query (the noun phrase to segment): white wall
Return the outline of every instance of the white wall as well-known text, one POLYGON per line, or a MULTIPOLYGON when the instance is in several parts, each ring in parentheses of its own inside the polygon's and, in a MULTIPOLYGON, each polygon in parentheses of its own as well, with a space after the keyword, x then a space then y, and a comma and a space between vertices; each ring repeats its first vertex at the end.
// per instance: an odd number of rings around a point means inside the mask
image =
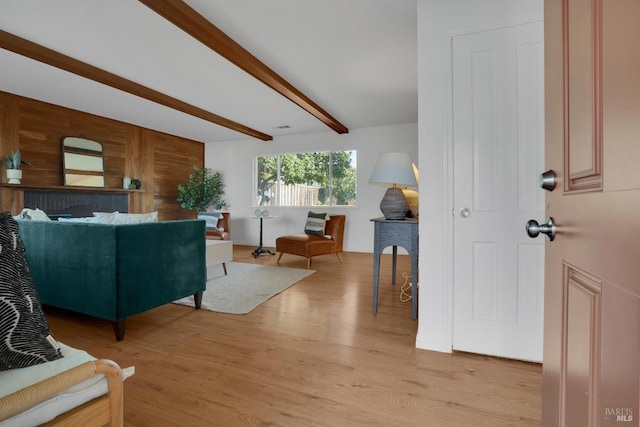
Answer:
POLYGON ((277 218, 264 220, 264 245, 274 247, 277 236, 303 232, 306 216, 309 210, 347 215, 345 233, 344 250, 350 252, 373 252, 373 225, 369 219, 382 216, 378 206, 386 188, 370 185, 367 182, 380 153, 392 151, 409 153, 417 165, 418 153, 417 123, 411 124, 353 129, 347 134, 339 135, 332 131, 317 133, 279 137, 270 142, 264 142, 253 139, 240 140, 221 143, 205 143, 205 166, 222 172, 225 185, 225 200, 230 204, 232 241, 237 244, 258 246, 259 221, 255 219, 254 212, 257 206, 254 195, 254 164, 257 156, 295 152, 343 150, 357 150, 357 206, 338 208, 291 208, 275 207, 269 208, 269 213, 277 218))
POLYGON ((452 167, 451 152, 452 146, 451 89, 451 42, 453 36, 529 22, 543 20, 543 0, 418 0, 419 159, 420 171, 420 257, 419 262, 420 278, 419 321, 416 345, 420 348, 449 352, 452 348, 453 300, 453 273, 452 250, 453 231, 451 217, 452 207, 452 167))

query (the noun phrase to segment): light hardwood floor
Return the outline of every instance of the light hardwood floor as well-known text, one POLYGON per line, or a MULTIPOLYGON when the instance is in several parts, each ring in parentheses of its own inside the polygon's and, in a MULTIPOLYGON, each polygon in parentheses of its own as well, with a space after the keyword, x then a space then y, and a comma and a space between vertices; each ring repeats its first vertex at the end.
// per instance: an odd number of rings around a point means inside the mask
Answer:
MULTIPOLYGON (((371 313, 372 283, 372 254, 345 252, 343 265, 333 255, 315 258, 312 266, 317 272, 261 305, 247 315, 228 315, 169 304, 128 319, 125 340, 116 342, 109 322, 51 308, 44 308, 54 336, 66 344, 86 350, 97 357, 113 359, 123 367, 134 365, 137 373, 125 382, 125 425, 130 426, 443 426, 483 427, 540 425, 541 399, 541 365, 461 353, 447 354, 415 349, 417 322, 412 320, 410 303, 402 303, 398 297, 403 273, 410 270, 409 257, 399 256, 398 280, 395 288, 390 285, 391 264, 390 255, 383 255, 378 315, 371 313)), ((255 261, 250 253, 254 247, 234 246, 234 261, 275 265, 276 256, 263 255, 255 261)), ((284 254, 281 266, 304 268, 305 258, 284 254)))

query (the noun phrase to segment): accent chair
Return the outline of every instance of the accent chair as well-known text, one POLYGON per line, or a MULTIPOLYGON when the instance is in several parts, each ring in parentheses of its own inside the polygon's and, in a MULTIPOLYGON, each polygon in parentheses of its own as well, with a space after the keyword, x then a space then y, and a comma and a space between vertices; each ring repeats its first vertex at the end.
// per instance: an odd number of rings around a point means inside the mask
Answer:
POLYGON ((342 263, 343 240, 346 217, 345 215, 332 215, 326 222, 325 232, 323 235, 302 233, 279 237, 276 240, 276 251, 280 253, 277 260, 278 265, 284 253, 292 254, 305 257, 307 270, 311 268, 311 258, 317 256, 335 253, 340 263, 342 263))

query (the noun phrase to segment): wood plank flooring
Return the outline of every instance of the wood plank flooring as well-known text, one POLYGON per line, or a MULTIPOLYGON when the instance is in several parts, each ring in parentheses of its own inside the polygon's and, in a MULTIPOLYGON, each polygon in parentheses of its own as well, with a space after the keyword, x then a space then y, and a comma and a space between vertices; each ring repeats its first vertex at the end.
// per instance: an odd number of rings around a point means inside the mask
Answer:
MULTIPOLYGON (((345 253, 343 265, 332 255, 314 258, 312 268, 317 272, 261 305, 247 315, 229 315, 169 304, 128 319, 125 340, 116 342, 109 322, 48 307, 44 309, 55 337, 66 344, 86 350, 97 357, 113 359, 123 367, 136 366, 136 374, 125 382, 125 425, 130 426, 417 426, 448 427, 540 426, 541 398, 541 365, 462 353, 446 354, 415 349, 416 322, 411 319, 411 304, 400 302, 401 273, 410 271, 409 257, 399 256, 397 286, 391 287, 391 257, 383 254, 378 314, 372 314, 372 253, 345 253)), ((251 256, 252 246, 234 246, 234 261, 275 265, 276 256, 263 255, 257 260, 251 256)), ((284 267, 305 268, 305 258, 285 254, 281 262, 284 267)))

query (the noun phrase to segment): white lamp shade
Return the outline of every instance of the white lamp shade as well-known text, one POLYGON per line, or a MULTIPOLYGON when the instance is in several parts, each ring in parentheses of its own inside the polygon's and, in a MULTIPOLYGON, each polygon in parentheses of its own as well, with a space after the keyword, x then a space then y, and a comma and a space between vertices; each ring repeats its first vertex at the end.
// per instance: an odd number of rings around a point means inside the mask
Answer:
POLYGON ((381 153, 372 174, 369 179, 369 184, 387 186, 391 185, 404 186, 417 186, 417 182, 412 163, 411 158, 407 153, 381 153))

